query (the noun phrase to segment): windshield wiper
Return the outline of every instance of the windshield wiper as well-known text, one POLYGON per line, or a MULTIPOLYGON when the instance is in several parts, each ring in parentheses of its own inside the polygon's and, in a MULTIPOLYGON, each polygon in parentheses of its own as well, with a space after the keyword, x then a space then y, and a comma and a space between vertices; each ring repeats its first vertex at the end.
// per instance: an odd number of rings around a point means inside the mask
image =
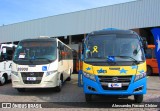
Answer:
POLYGON ((130 56, 114 56, 116 57, 125 58, 129 58, 133 60, 135 60, 133 61, 137 64, 141 63, 134 58, 130 56))
POLYGON ((37 59, 45 59, 49 62, 51 62, 53 61, 47 58, 34 58, 37 59))

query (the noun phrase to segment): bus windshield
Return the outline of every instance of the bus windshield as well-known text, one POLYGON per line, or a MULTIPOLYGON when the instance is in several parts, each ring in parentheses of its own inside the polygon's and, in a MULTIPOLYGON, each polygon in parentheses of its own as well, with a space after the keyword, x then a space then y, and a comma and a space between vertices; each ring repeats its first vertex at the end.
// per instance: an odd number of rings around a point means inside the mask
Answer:
POLYGON ((85 60, 86 61, 90 62, 93 61, 108 61, 108 58, 112 57, 112 59, 113 57, 115 62, 118 61, 144 61, 145 58, 144 55, 140 41, 137 35, 131 34, 124 34, 126 35, 121 34, 115 35, 117 34, 113 34, 109 35, 101 35, 89 36, 87 41, 86 42, 85 60))
POLYGON ((34 64, 36 65, 49 63, 53 61, 57 58, 57 45, 56 41, 23 41, 18 44, 20 45, 18 45, 14 55, 13 61, 18 64, 24 65, 29 64, 34 64))

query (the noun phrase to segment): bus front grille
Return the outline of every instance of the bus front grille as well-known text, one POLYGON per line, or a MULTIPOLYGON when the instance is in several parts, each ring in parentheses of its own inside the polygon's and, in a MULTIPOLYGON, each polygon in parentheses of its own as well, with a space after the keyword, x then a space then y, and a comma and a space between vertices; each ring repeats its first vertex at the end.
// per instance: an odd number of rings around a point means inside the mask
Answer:
POLYGON ((42 80, 43 74, 45 72, 21 72, 21 74, 24 84, 40 84, 41 80, 42 80), (27 79, 28 77, 33 78, 35 78, 35 80, 29 80, 27 79))
POLYGON ((98 76, 99 80, 99 81, 101 85, 104 90, 127 90, 132 78, 132 76, 98 76), (110 83, 121 83, 122 86, 118 88, 110 87, 107 85, 110 83))

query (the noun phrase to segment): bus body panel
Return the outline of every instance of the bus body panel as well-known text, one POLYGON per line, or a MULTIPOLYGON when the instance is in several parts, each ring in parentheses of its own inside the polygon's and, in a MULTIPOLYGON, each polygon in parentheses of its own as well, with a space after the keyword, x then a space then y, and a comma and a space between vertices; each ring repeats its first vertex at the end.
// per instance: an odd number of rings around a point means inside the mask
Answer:
MULTIPOLYGON (((59 75, 57 68, 58 70, 58 64, 57 62, 59 61, 56 61, 50 64, 37 65, 33 66, 25 65, 15 65, 17 64, 13 63, 12 71, 18 72, 18 76, 14 75, 13 73, 12 76, 12 86, 15 88, 33 88, 38 87, 36 88, 41 87, 56 87, 58 85, 58 81, 57 81, 59 77, 57 76, 59 75), (44 74, 43 75, 41 78, 38 79, 42 79, 41 80, 40 84, 25 84, 24 81, 25 80, 28 78, 26 77, 22 77, 22 73, 28 73, 26 74, 31 75, 27 77, 31 77, 32 77, 31 73, 36 73, 40 72, 44 74), (57 71, 57 72, 54 73, 56 74, 52 74, 47 76, 47 72, 49 72, 50 71, 57 71), (43 68, 44 67, 48 69, 45 72, 43 68)), ((34 77, 36 76, 35 74, 34 77)))
MULTIPOLYGON (((146 63, 143 63, 136 66, 94 66, 84 63, 83 64, 83 71, 87 73, 95 75, 96 81, 94 81, 84 76, 83 77, 84 93, 89 94, 97 94, 120 95, 131 95, 142 94, 146 94, 146 83, 147 79, 146 77, 136 81, 134 81, 135 77, 135 75, 146 72, 146 63), (99 76, 102 77, 109 77, 111 79, 110 82, 111 83, 113 83, 112 78, 115 77, 124 77, 123 79, 127 76, 131 76, 131 80, 129 81, 126 89, 125 90, 121 89, 122 88, 116 89, 112 88, 104 90, 102 87, 103 86, 108 88, 109 81, 108 84, 105 80, 105 82, 102 86, 102 82, 100 82, 100 80, 99 76), (106 71, 106 73, 96 73, 101 69, 106 71), (121 73, 120 71, 121 69, 124 69, 128 72, 124 73, 121 73), (144 87, 139 91, 133 91, 136 89, 140 87, 144 87), (86 68, 90 68, 89 72, 88 69, 86 68), (95 88, 93 89, 91 90, 91 88, 95 88), (90 88, 87 87, 92 87, 90 88), (97 91, 94 91, 95 90, 97 91)), ((119 83, 124 84, 127 82, 125 81, 123 82, 116 82, 114 83, 119 83)), ((122 86, 123 88, 123 85, 122 86)))
POLYGON ((73 71, 73 60, 61 60, 63 61, 59 61, 58 64, 58 71, 62 73, 60 74, 63 74, 63 77, 65 81, 70 75, 73 71))
MULTIPOLYGON (((83 76, 84 88, 84 93, 89 94, 95 94, 110 95, 121 95, 119 96, 124 95, 129 95, 127 96, 141 94, 146 94, 146 87, 147 89, 146 82, 147 78, 144 78, 135 82, 133 82, 130 84, 127 90, 113 90, 115 89, 111 90, 104 90, 101 85, 100 83, 93 81, 83 76), (142 86, 144 88, 140 91, 133 91, 136 89, 142 86), (89 87, 95 88, 96 91, 93 91, 88 88, 89 87)), ((134 80, 135 76, 133 76, 132 79, 132 81, 134 80)), ((97 77, 96 77, 97 79, 99 78, 97 77)))
POLYGON ((122 76, 129 75, 134 75, 139 73, 139 71, 144 70, 142 71, 146 72, 146 62, 138 65, 124 66, 93 66, 89 64, 83 62, 83 71, 88 72, 86 73, 92 74, 106 76, 106 75, 108 76, 112 76, 116 75, 114 76, 118 75, 122 76), (121 72, 122 69, 125 69, 126 71, 125 73, 121 72), (100 70, 104 70, 106 72, 99 72, 100 70), (90 70, 87 69, 89 68, 90 70))
POLYGON ((42 76, 44 77, 43 78, 40 84, 24 84, 22 77, 20 73, 18 73, 19 76, 18 77, 12 74, 12 81, 13 79, 12 83, 12 87, 15 88, 50 88, 58 86, 58 78, 57 80, 58 76, 58 73, 53 75, 51 75, 47 77, 42 76))

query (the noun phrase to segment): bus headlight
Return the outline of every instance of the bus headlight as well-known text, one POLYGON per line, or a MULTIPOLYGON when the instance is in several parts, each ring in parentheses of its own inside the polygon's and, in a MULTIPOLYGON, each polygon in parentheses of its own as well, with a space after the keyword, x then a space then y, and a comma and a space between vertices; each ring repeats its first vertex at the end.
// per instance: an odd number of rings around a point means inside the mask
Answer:
POLYGON ((142 74, 137 74, 135 77, 134 82, 143 78, 146 77, 146 73, 140 73, 142 74))
POLYGON ((83 72, 83 73, 85 77, 90 79, 94 81, 96 81, 96 79, 94 74, 89 74, 85 72, 83 72))
POLYGON ((56 73, 58 71, 56 70, 52 71, 50 71, 46 72, 46 76, 48 76, 56 73))
POLYGON ((18 76, 18 72, 12 71, 11 72, 12 74, 18 76))

